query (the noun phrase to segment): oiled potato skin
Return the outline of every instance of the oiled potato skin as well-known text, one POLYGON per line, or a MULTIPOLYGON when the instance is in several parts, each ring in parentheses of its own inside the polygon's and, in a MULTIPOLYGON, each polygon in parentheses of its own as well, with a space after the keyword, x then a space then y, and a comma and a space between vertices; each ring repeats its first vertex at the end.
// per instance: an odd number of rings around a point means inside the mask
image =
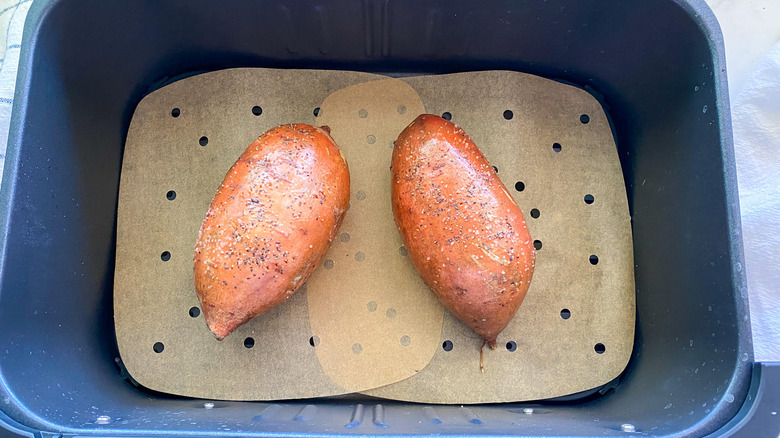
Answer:
POLYGON ((401 133, 395 143, 391 164, 392 179, 391 196, 395 221, 410 258, 426 284, 450 312, 480 335, 494 349, 498 334, 507 326, 525 297, 533 275, 535 252, 523 214, 478 148, 463 130, 456 125, 438 116, 425 114, 420 116, 401 133))
POLYGON ((240 325, 280 304, 308 279, 328 249, 342 222, 349 203, 350 181, 347 163, 327 130, 303 124, 288 124, 271 129, 254 141, 230 169, 212 201, 201 227, 195 248, 194 263, 195 286, 207 325, 218 339, 222 339, 240 325))

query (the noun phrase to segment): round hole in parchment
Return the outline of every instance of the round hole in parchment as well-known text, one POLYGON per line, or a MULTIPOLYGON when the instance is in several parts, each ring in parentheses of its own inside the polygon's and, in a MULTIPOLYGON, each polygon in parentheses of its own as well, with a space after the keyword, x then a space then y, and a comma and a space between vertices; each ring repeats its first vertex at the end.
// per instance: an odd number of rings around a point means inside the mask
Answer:
POLYGON ((350 241, 351 237, 349 233, 345 232, 340 235, 340 240, 342 243, 346 243, 350 241))
POLYGON ((171 258, 171 254, 169 251, 166 251, 162 252, 160 257, 162 261, 169 261, 171 258))
POLYGON ((314 107, 313 114, 315 117, 319 116, 320 110, 319 106, 318 108, 317 106, 315 109, 314 107))
POLYGON ((500 173, 499 172, 498 168, 496 167, 498 166, 492 166, 493 169, 496 174, 500 173))
POLYGON ((366 143, 368 144, 372 144, 376 143, 376 137, 373 135, 368 135, 366 138, 366 143))
POLYGON ((199 144, 204 147, 208 144, 209 140, 206 136, 201 136, 199 140, 199 144))
POLYGON ((166 193, 166 198, 170 201, 172 201, 176 199, 176 192, 173 190, 171 190, 166 193))
POLYGON ((252 107, 252 114, 256 116, 260 116, 263 112, 262 108, 259 106, 256 105, 252 107))
POLYGON ((453 349, 453 345, 452 341, 448 340, 445 340, 442 344, 442 349, 445 351, 450 351, 453 349))
POLYGON ((369 301, 371 302, 367 303, 367 310, 370 312, 375 312, 378 308, 378 304, 374 301, 369 301))
POLYGON ((513 352, 517 350, 517 345, 515 341, 510 341, 506 343, 506 349, 511 352, 513 352))
POLYGON ((540 217, 540 211, 537 209, 535 208, 530 211, 530 213, 531 217, 535 219, 540 217))
POLYGON ((605 351, 605 345, 601 343, 597 343, 596 345, 595 343, 594 349, 597 354, 603 354, 605 351))
POLYGON ((390 149, 394 149, 395 147, 395 140, 389 142, 389 147, 390 149))
POLYGON ((406 113, 407 109, 405 106, 406 105, 399 105, 397 108, 397 113, 400 115, 402 115, 406 113))
POLYGON ((594 196, 590 194, 586 194, 584 197, 584 202, 589 205, 594 203, 594 196))
POLYGON ((193 318, 197 318, 200 314, 201 313, 200 309, 196 306, 192 307, 191 307, 188 312, 189 316, 193 318))
POLYGON ((565 308, 561 310, 560 314, 561 318, 565 320, 570 318, 571 316, 571 311, 568 309, 565 308))
POLYGON ((358 116, 361 118, 367 118, 368 114, 367 110, 365 109, 360 109, 358 112, 358 116))
POLYGON ((557 153, 557 152, 561 152, 562 148, 561 144, 559 143, 554 143, 552 147, 553 151, 557 153))
POLYGON ((536 251, 537 249, 537 251, 541 249, 543 245, 541 240, 535 240, 533 241, 533 245, 535 249, 536 251))
POLYGON ((246 347, 244 348, 250 349, 254 347, 255 343, 255 342, 254 338, 250 337, 246 337, 248 338, 245 338, 243 344, 246 347))
POLYGON ((355 195, 356 199, 361 200, 365 200, 366 196, 366 193, 362 190, 358 190, 355 195))
POLYGON ((590 119, 588 115, 586 114, 582 114, 580 117, 580 121, 582 124, 586 124, 589 123, 590 119))
POLYGON ((318 336, 314 335, 310 337, 308 341, 310 346, 313 347, 315 347, 319 345, 320 343, 320 339, 318 336))
POLYGON ((444 112, 441 117, 446 120, 448 120, 448 121, 452 119, 452 114, 449 112, 444 112))
POLYGON ((171 116, 175 118, 179 117, 181 113, 180 109, 178 108, 173 108, 171 111, 171 116))
POLYGON ((599 259, 597 255, 590 255, 589 258, 589 262, 593 265, 597 265, 599 261, 599 259))
POLYGON ((156 353, 162 353, 164 350, 164 344, 161 342, 156 342, 153 346, 153 351, 156 353))
POLYGON ((511 120, 513 117, 513 112, 510 110, 505 110, 503 113, 503 115, 504 119, 509 120, 511 120))
POLYGON ((352 349, 353 353, 358 354, 359 354, 362 352, 363 348, 361 344, 359 343, 355 343, 354 345, 353 343, 352 349))
POLYGON ((403 346, 409 346, 411 343, 411 339, 409 336, 405 335, 400 338, 400 344, 403 346))
POLYGON ((354 257, 356 261, 360 262, 364 261, 366 257, 364 253, 362 252, 357 252, 354 257))
POLYGON ((405 246, 401 246, 400 248, 399 246, 398 252, 401 256, 405 257, 409 255, 408 254, 406 247, 405 249, 405 246))
POLYGON ((393 308, 388 308, 386 312, 386 316, 391 319, 396 317, 397 313, 397 311, 393 308))
POLYGON ((525 187, 525 186, 524 182, 520 181, 518 181, 515 183, 515 187, 516 191, 520 192, 524 191, 525 187))
POLYGON ((324 269, 329 270, 333 269, 334 265, 334 261, 331 259, 326 259, 323 263, 323 265, 324 269))

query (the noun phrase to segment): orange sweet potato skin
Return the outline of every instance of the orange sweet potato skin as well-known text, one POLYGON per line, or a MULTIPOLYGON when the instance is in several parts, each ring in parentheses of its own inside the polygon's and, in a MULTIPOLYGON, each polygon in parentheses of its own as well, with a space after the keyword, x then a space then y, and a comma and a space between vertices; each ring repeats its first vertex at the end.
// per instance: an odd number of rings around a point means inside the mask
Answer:
POLYGON ((194 261, 195 286, 207 325, 218 339, 222 339, 240 325, 280 304, 306 281, 327 251, 343 220, 349 203, 350 179, 347 164, 327 130, 303 124, 281 125, 268 131, 253 142, 230 169, 212 201, 201 227, 195 248, 194 261))
POLYGON ((438 116, 423 114, 402 131, 395 143, 391 164, 392 179, 391 196, 395 221, 410 258, 423 280, 449 311, 483 338, 494 349, 498 334, 507 326, 525 297, 532 278, 535 261, 535 251, 523 214, 481 152, 462 129, 438 116))

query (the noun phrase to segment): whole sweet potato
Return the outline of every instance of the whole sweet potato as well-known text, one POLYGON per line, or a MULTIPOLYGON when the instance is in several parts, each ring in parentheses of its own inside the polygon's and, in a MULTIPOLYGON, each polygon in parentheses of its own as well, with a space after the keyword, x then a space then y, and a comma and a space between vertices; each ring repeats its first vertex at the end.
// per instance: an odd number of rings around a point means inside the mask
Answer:
POLYGON ((411 260, 426 284, 449 311, 483 338, 491 348, 496 348, 497 336, 510 322, 524 298, 531 282, 535 260, 534 248, 523 214, 479 149, 460 127, 438 116, 423 114, 401 132, 396 142, 392 158, 392 205, 396 223, 411 260))
POLYGON ((312 273, 328 249, 341 224, 348 207, 350 188, 350 178, 346 161, 327 130, 303 124, 281 125, 268 131, 253 142, 230 169, 212 201, 201 227, 195 248, 194 263, 195 286, 207 325, 218 339, 222 339, 240 325, 280 304, 300 287, 312 273))

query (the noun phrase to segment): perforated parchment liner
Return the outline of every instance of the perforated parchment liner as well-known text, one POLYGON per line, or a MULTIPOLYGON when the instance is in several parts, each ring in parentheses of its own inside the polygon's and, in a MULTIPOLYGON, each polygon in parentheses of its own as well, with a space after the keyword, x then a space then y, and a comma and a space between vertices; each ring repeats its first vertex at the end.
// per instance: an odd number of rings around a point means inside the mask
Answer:
MULTIPOLYGON (((312 346, 305 290, 299 290, 292 298, 274 310, 243 325, 223 341, 216 341, 208 330, 199 311, 193 283, 193 251, 197 233, 211 199, 230 166, 254 139, 275 125, 294 122, 315 123, 314 111, 331 93, 350 85, 382 78, 376 75, 352 72, 300 70, 232 69, 195 76, 172 84, 150 94, 138 105, 130 126, 125 149, 119 194, 114 304, 116 333, 120 355, 130 375, 145 387, 167 393, 214 399, 257 400, 301 398, 335 395, 370 386, 344 389, 325 375, 312 346)), ((352 163, 354 176, 360 163, 352 163)))
POLYGON ((409 78, 403 79, 419 93, 429 113, 447 114, 468 133, 489 160, 522 209, 538 248, 535 274, 526 299, 513 320, 498 338, 498 350, 485 350, 484 373, 478 367, 480 340, 472 331, 446 312, 439 351, 423 371, 401 382, 366 392, 374 396, 429 403, 482 403, 541 399, 566 395, 600 386, 618 376, 627 364, 633 345, 635 307, 632 240, 626 193, 616 147, 603 109, 591 95, 577 88, 527 74, 493 71, 409 78))
POLYGON ((395 228, 389 195, 391 146, 397 136, 424 108, 416 92, 398 79, 387 79, 348 87, 331 94, 322 104, 317 124, 330 126, 333 137, 342 150, 350 166, 352 194, 350 208, 341 229, 340 239, 332 246, 323 264, 308 281, 308 304, 312 332, 321 337, 316 354, 327 374, 342 386, 357 389, 374 388, 390 380, 394 382, 409 377, 426 366, 438 348, 443 318, 443 308, 405 258, 400 256, 401 240, 395 228))
MULTIPOLYGON (((124 157, 119 205, 115 289, 115 319, 120 354, 130 374, 144 386, 167 393, 215 399, 262 400, 324 396, 359 390, 357 374, 336 366, 339 361, 309 324, 317 328, 325 313, 311 312, 312 297, 303 289, 277 309, 247 324, 220 343, 213 338, 200 317, 192 284, 192 249, 205 209, 228 168, 251 141, 271 126, 292 122, 314 123, 313 108, 324 107, 317 122, 334 124, 336 141, 346 150, 353 144, 377 153, 348 159, 353 180, 352 204, 340 236, 308 285, 319 295, 317 281, 346 267, 358 271, 365 286, 386 274, 398 291, 420 291, 420 283, 402 248, 378 248, 376 261, 362 239, 395 241, 401 247, 395 226, 386 226, 390 186, 371 185, 389 177, 390 141, 383 145, 385 123, 371 117, 367 106, 379 104, 377 97, 364 93, 366 117, 354 123, 354 113, 336 114, 339 120, 329 119, 329 106, 352 92, 344 89, 326 101, 326 97, 342 88, 380 78, 364 73, 254 69, 235 69, 195 76, 160 89, 141 101, 131 124, 124 157), (385 197, 386 208, 361 208, 385 197), (329 378, 318 361, 326 365, 333 378, 349 387, 342 387, 329 378), (386 158, 386 167, 370 168, 386 158)), ((534 281, 521 310, 499 339, 500 350, 485 352, 485 373, 478 373, 479 338, 446 312, 432 361, 419 373, 396 383, 363 392, 382 397, 433 403, 472 403, 529 400, 565 395, 601 385, 621 373, 633 348, 634 294, 630 222, 620 166, 609 126, 600 105, 584 91, 537 77, 512 72, 483 72, 403 79, 420 95, 428 113, 447 113, 468 132, 490 160, 526 215, 533 238, 541 242, 534 281)), ((388 323, 391 306, 370 296, 374 291, 367 286, 365 298, 349 304, 357 314, 388 323)), ((387 332, 381 341, 397 343, 399 352, 407 352, 428 339, 421 328, 387 332)), ((382 106, 388 124, 412 121, 416 109, 382 106)), ((361 360, 376 352, 357 343, 341 358, 361 360)), ((408 371, 429 358, 431 350, 410 365, 394 354, 393 364, 408 371)), ((398 322, 402 314, 402 304, 392 304, 398 322)), ((409 97, 409 89, 390 87, 409 97)), ((431 293, 422 287, 420 295, 432 299, 431 293)), ((394 382, 405 373, 390 374, 394 382)), ((336 313, 329 322, 337 322, 342 316, 336 313)))

